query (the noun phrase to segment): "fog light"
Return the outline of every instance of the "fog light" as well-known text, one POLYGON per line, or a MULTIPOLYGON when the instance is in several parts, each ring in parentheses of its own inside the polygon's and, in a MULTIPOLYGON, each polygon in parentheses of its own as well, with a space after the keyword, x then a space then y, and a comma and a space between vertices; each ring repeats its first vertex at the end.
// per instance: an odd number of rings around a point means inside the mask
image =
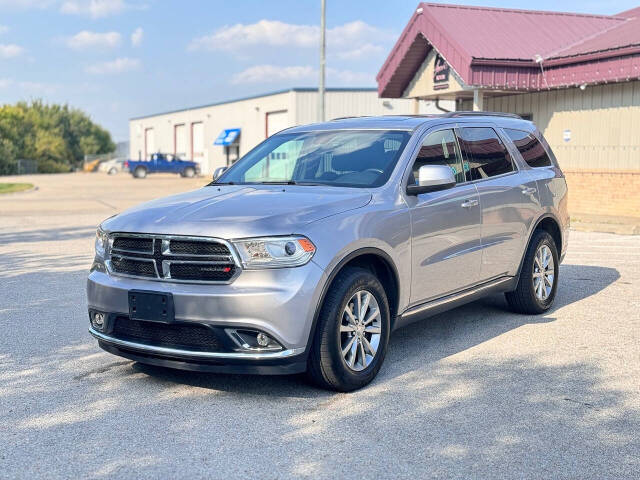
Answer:
POLYGON ((256 337, 257 342, 260 347, 264 347, 268 346, 270 342, 270 338, 266 335, 264 333, 260 332, 256 337))
POLYGON ((277 341, 265 333, 257 331, 244 329, 226 329, 226 331, 236 344, 243 350, 282 350, 283 348, 277 341))
POLYGON ((98 312, 94 311, 95 312, 91 312, 90 316, 91 324, 93 328, 99 330, 103 330, 105 326, 106 320, 106 314, 102 312, 98 312))
POLYGON ((102 327, 104 323, 104 314, 99 312, 98 312, 94 314, 94 324, 99 327, 102 327))

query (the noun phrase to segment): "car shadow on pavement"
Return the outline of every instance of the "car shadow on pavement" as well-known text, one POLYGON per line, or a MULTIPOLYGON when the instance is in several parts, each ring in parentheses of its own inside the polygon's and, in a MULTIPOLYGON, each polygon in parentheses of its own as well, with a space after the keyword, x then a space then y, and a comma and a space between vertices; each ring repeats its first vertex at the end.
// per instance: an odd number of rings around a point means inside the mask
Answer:
MULTIPOLYGON (((561 278, 554 307, 544 315, 536 316, 514 314, 509 309, 503 295, 495 295, 416 322, 392 333, 385 363, 376 381, 383 381, 391 377, 403 374, 421 365, 432 363, 490 340, 514 329, 530 324, 550 323, 554 321, 553 313, 558 309, 586 298, 599 292, 621 277, 615 268, 580 265, 561 265, 561 278)), ((183 371, 137 363, 133 368, 160 381, 173 382, 210 389, 266 395, 290 395, 298 388, 297 395, 325 396, 328 394, 308 385, 305 375, 285 376, 266 376, 217 374, 199 372, 183 371)))

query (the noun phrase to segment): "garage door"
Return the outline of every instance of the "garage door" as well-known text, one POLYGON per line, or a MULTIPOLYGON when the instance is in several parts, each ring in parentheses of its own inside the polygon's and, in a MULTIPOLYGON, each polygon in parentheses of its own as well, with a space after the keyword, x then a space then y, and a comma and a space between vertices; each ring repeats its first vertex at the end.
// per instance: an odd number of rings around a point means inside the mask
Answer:
POLYGON ((266 136, 268 137, 290 126, 288 119, 288 110, 279 110, 281 111, 267 112, 266 115, 266 136))
POLYGON ((187 159, 187 132, 185 124, 174 125, 174 154, 181 159, 187 159))
POLYGON ((155 146, 155 136, 153 128, 146 128, 145 131, 145 160, 150 160, 151 154, 156 153, 155 146))

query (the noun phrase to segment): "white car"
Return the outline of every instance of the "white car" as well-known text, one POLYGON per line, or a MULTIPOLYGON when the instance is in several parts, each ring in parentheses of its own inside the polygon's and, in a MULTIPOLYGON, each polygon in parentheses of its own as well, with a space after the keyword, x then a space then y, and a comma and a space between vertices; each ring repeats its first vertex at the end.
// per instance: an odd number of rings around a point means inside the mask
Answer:
POLYGON ((114 175, 118 173, 126 170, 124 166, 125 160, 117 158, 109 161, 103 162, 99 165, 98 170, 100 172, 105 172, 110 175, 114 175))

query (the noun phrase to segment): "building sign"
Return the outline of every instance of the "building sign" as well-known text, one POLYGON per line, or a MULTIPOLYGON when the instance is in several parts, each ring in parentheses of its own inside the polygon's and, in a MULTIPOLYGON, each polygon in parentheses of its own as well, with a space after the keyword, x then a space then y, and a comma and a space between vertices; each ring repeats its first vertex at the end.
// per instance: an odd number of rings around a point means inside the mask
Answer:
POLYGON ((436 55, 435 60, 434 67, 433 82, 434 86, 434 90, 444 89, 448 88, 449 74, 450 69, 449 66, 444 59, 440 55, 436 55))
POLYGON ((571 139, 571 135, 572 133, 570 129, 567 129, 563 131, 563 138, 564 142, 569 142, 571 139))

